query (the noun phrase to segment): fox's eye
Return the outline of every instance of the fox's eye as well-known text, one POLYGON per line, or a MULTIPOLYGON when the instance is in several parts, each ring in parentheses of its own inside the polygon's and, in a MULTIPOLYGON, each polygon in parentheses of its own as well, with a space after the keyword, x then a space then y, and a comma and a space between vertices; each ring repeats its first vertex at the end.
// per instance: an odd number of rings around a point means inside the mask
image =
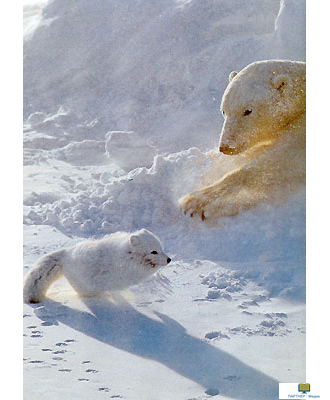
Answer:
POLYGON ((252 113, 252 109, 246 109, 243 114, 245 116, 246 116, 252 113))
POLYGON ((225 116, 225 111, 223 109, 222 112, 223 116, 225 116))
POLYGON ((159 253, 156 251, 153 251, 150 253, 155 255, 159 253))

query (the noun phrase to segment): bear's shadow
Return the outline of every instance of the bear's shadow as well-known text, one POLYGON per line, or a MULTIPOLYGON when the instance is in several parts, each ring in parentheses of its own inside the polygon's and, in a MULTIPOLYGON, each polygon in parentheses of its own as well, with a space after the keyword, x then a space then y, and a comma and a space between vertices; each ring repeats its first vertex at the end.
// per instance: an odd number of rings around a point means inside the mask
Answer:
POLYGON ((72 328, 106 344, 138 356, 159 362, 182 376, 191 380, 202 386, 206 390, 212 390, 226 396, 239 400, 251 400, 278 399, 278 381, 251 367, 227 353, 187 333, 184 327, 170 317, 158 312, 154 312, 158 320, 149 317, 139 312, 127 302, 118 304, 103 298, 81 298, 92 313, 74 309, 50 299, 46 299, 41 307, 36 305, 35 312, 36 316, 49 324, 56 325, 60 322, 72 328))

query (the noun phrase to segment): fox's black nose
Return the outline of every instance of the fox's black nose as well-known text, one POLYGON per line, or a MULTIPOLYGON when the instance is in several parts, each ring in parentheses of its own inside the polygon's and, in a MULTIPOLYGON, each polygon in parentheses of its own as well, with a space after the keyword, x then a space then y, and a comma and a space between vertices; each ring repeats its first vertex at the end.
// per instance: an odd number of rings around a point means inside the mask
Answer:
POLYGON ((167 258, 167 263, 170 263, 171 262, 171 258, 167 258))

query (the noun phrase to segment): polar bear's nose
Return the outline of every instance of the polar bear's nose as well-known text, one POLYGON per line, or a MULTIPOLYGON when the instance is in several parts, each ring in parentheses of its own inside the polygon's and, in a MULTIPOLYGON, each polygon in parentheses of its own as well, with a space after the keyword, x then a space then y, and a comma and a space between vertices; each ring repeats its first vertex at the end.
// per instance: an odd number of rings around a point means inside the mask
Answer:
POLYGON ((171 262, 171 258, 168 257, 167 259, 167 263, 170 263, 171 262))
POLYGON ((220 152, 225 154, 227 155, 231 155, 236 153, 236 151, 235 147, 230 147, 227 145, 220 145, 219 150, 220 152))

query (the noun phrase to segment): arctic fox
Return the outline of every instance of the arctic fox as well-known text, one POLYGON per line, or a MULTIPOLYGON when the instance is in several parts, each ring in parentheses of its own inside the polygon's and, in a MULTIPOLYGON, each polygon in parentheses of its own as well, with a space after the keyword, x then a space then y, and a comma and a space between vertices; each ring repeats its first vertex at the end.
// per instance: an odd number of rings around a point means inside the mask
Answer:
POLYGON ((156 267, 167 265, 172 260, 162 251, 162 246, 158 238, 148 230, 143 229, 133 233, 117 232, 98 240, 88 240, 77 244, 71 247, 58 250, 40 258, 26 276, 24 280, 23 298, 26 303, 38 303, 45 298, 47 290, 52 283, 63 275, 67 278, 72 287, 81 295, 90 296, 96 295, 105 291, 113 291, 122 290, 138 283, 151 275, 156 271, 156 267))

